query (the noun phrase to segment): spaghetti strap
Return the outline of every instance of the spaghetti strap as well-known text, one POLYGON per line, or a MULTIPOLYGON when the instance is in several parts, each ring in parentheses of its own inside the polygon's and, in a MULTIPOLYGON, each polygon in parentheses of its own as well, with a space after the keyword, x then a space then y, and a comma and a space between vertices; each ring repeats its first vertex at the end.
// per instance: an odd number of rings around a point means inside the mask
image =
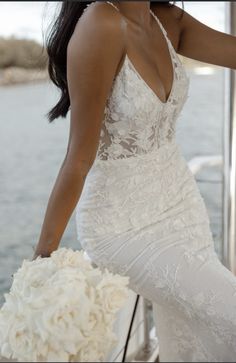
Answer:
POLYGON ((153 11, 150 9, 150 12, 155 19, 159 25, 162 31, 168 40, 169 40, 167 34, 167 33, 161 22, 153 11))
POLYGON ((111 5, 119 12, 120 12, 117 6, 112 3, 113 2, 107 1, 105 2, 111 5))
POLYGON ((157 22, 164 35, 166 40, 169 45, 169 49, 172 54, 173 52, 176 57, 177 55, 176 51, 171 41, 168 36, 167 32, 159 19, 154 12, 150 9, 150 12, 154 18, 157 22))
MULTIPOLYGON (((96 3, 96 1, 95 1, 93 2, 92 2, 86 5, 83 11, 83 14, 86 12, 91 5, 96 3)), ((111 5, 119 12, 120 12, 117 6, 112 3, 113 2, 107 1, 105 2, 111 5)))

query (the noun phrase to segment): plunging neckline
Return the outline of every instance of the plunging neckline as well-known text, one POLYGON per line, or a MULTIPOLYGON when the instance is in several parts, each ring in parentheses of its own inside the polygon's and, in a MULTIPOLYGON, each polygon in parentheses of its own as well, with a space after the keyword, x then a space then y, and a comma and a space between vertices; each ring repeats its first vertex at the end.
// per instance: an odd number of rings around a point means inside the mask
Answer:
MULTIPOLYGON (((137 76, 149 90, 162 105, 164 105, 168 104, 172 96, 175 84, 175 77, 176 79, 175 73, 174 60, 173 62, 172 50, 170 46, 170 41, 168 37, 165 29, 158 18, 150 8, 150 12, 158 24, 166 42, 171 62, 172 70, 172 84, 170 92, 166 100, 162 101, 161 99, 143 78, 140 73, 135 66, 130 58, 126 52, 125 57, 121 68, 118 73, 116 77, 117 78, 121 72, 124 66, 126 61, 128 61, 131 66, 133 70, 137 76)), ((112 3, 110 1, 106 1, 107 3, 112 5, 119 12, 120 12, 118 8, 112 3)))

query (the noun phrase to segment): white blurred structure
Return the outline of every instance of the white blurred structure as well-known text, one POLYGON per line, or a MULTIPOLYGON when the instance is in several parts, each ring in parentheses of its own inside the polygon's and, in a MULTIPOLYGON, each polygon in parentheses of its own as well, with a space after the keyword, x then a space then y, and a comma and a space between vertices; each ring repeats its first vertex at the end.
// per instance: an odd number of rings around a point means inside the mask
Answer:
POLYGON ((223 166, 223 159, 222 155, 216 155, 212 156, 201 156, 192 158, 188 163, 188 165, 193 174, 196 175, 202 168, 206 167, 223 166))

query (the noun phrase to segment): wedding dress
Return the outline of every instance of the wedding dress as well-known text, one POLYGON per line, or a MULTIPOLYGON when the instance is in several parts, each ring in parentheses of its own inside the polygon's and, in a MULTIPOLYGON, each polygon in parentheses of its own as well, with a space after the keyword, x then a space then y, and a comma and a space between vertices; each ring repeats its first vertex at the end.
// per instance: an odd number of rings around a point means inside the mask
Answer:
MULTIPOLYGON (((171 92, 166 102, 162 102, 141 76, 127 54, 120 71, 113 83, 105 108, 98 149, 95 160, 87 176, 82 193, 76 208, 76 222, 78 239, 92 260, 101 268, 106 267, 112 272, 129 276, 131 289, 153 302, 158 336, 160 345, 160 362, 236 362, 236 278, 219 260, 215 251, 208 213, 194 177, 176 141, 175 134, 176 122, 188 96, 189 78, 164 28, 154 12, 149 10, 164 34, 172 61, 174 76, 171 92)), ((118 11, 120 10, 111 2, 107 2, 118 11)))

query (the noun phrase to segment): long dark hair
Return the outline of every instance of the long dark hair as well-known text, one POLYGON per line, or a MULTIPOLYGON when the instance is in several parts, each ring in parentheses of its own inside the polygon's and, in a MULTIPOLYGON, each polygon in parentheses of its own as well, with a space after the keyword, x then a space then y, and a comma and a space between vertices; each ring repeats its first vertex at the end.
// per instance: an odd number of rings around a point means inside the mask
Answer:
MULTIPOLYGON (((59 89, 61 94, 58 103, 45 115, 50 122, 59 117, 65 118, 70 108, 70 101, 67 80, 67 47, 70 39, 73 33, 78 20, 82 15, 87 6, 95 1, 73 1, 67 0, 62 2, 59 14, 55 21, 53 23, 46 37, 46 49, 48 57, 48 61, 47 66, 50 79, 59 89)), ((159 2, 167 6, 173 6, 177 1, 169 1, 159 2)), ((149 6, 155 5, 157 1, 151 1, 149 6)))

